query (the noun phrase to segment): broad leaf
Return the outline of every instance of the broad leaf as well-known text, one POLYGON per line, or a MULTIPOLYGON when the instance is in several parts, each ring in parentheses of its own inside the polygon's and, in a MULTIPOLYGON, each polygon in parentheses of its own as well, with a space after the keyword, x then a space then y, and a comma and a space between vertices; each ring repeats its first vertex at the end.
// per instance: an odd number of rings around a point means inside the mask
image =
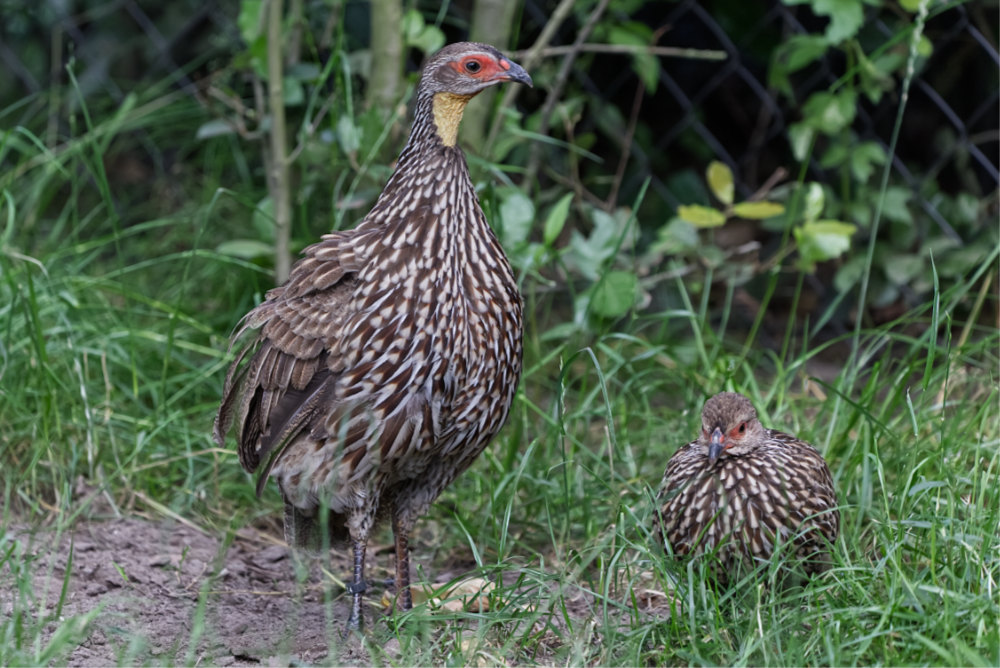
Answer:
POLYGON ((827 40, 822 35, 794 35, 789 38, 775 50, 769 75, 769 84, 788 96, 792 96, 792 87, 790 82, 789 75, 808 65, 824 55, 829 47, 827 40))
POLYGON ((857 102, 856 94, 848 90, 842 90, 836 93, 821 91, 810 96, 803 106, 803 122, 809 126, 827 135, 833 135, 850 126, 855 117, 857 102))
POLYGON ((725 216, 718 210, 708 207, 700 205, 682 205, 678 207, 677 214, 680 218, 699 228, 707 228, 718 227, 724 224, 726 220, 725 216))
POLYGON ((732 205, 734 197, 734 191, 733 174, 729 167, 723 163, 718 161, 712 161, 706 171, 707 182, 715 197, 726 206, 732 205))
POLYGON ((678 217, 672 219, 664 226, 660 228, 657 241, 652 246, 652 250, 656 252, 671 255, 685 252, 697 247, 699 242, 697 229, 689 222, 678 217))
POLYGON ((804 197, 804 219, 808 222, 817 220, 823 212, 825 204, 825 194, 822 185, 816 182, 811 182, 806 185, 806 189, 804 197))
POLYGON ((867 182, 874 171, 876 165, 884 165, 886 160, 886 155, 884 150, 881 146, 874 142, 864 142, 853 147, 853 149, 850 154, 850 164, 852 173, 859 182, 867 182))
POLYGON ((218 245, 216 250, 221 254, 248 260, 269 256, 274 252, 270 245, 258 240, 248 239, 232 239, 223 242, 218 245))
POLYGON ((791 124, 788 129, 788 138, 792 149, 793 155, 798 162, 804 162, 812 146, 816 133, 816 131, 805 122, 791 124))
POLYGON ((520 190, 516 188, 504 188, 500 193, 501 201, 499 207, 499 212, 502 242, 505 248, 512 249, 527 241, 535 216, 535 208, 533 202, 520 190))
POLYGON ((543 244, 546 246, 551 246, 559 236, 565 224, 573 197, 573 193, 567 193, 553 206, 548 215, 544 224, 543 231, 543 244))
POLYGON ((760 201, 756 202, 744 202, 736 204, 733 208, 733 213, 737 216, 745 219, 756 220, 762 220, 780 215, 785 212, 785 207, 779 203, 767 201, 760 201))
POLYGON ((214 137, 234 134, 236 132, 233 124, 223 119, 215 119, 205 123, 198 127, 196 134, 196 139, 202 140, 214 137))
POLYGON ((262 20, 262 13, 265 8, 265 4, 263 0, 242 0, 240 3, 240 9, 237 21, 237 26, 244 42, 249 45, 263 35, 265 24, 262 20))
POLYGON ((446 39, 442 31, 434 25, 426 25, 423 15, 415 9, 410 9, 403 15, 403 26, 404 38, 407 45, 417 47, 427 55, 440 49, 444 44, 446 39))
POLYGON ((361 131, 354 121, 349 115, 345 114, 340 117, 336 124, 336 134, 338 142, 345 153, 354 153, 359 149, 362 137, 361 131))
POLYGON ((805 223, 793 229, 799 252, 799 267, 806 271, 813 271, 817 262, 828 260, 838 257, 850 248, 850 238, 856 230, 855 226, 851 224, 833 220, 819 220, 805 223))
POLYGON ((863 24, 864 18, 863 4, 862 0, 784 0, 785 4, 789 5, 808 4, 817 16, 827 16, 831 20, 826 29, 825 38, 831 44, 837 44, 856 35, 863 24))
POLYGON ((636 275, 630 272, 617 270, 608 272, 595 286, 590 302, 590 311, 596 315, 607 318, 616 318, 620 317, 629 311, 635 303, 638 287, 638 279, 636 275))

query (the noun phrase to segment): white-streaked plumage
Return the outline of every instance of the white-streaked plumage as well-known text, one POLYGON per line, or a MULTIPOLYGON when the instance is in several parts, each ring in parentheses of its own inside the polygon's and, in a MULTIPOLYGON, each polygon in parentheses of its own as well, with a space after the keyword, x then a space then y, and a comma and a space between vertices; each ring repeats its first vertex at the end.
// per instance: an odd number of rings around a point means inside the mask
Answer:
POLYGON ((825 569, 829 561, 828 552, 839 531, 839 508, 833 482, 825 460, 813 446, 790 435, 763 427, 750 401, 739 393, 723 392, 707 400, 702 413, 702 432, 698 439, 680 448, 668 462, 657 498, 656 531, 663 545, 678 557, 711 554, 719 561, 723 578, 737 570, 767 562, 774 556, 778 543, 783 543, 808 574, 825 569))

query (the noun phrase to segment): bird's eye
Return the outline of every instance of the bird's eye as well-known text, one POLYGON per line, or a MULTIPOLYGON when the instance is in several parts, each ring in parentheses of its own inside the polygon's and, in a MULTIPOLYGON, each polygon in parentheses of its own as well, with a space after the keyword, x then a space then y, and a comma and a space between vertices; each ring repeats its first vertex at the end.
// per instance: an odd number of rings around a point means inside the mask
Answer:
POLYGON ((740 424, 738 430, 741 435, 745 433, 746 429, 746 424, 745 422, 740 424))
POLYGON ((482 67, 481 63, 476 60, 468 60, 464 65, 466 71, 474 74, 480 71, 482 67))

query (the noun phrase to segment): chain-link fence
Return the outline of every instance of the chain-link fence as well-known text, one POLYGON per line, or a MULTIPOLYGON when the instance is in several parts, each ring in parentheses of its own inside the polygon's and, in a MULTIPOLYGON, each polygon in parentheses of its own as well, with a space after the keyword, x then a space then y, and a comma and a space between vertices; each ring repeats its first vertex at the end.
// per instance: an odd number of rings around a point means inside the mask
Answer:
MULTIPOLYGON (((700 171, 711 158, 733 166, 742 196, 751 195, 781 168, 793 173, 797 168, 788 140, 789 125, 801 119, 801 105, 810 94, 834 87, 851 65, 840 52, 827 55, 795 76, 791 96, 782 96, 768 80, 774 50, 790 36, 822 32, 825 20, 812 14, 808 7, 772 3, 710 3, 688 0, 675 3, 646 3, 635 16, 618 15, 617 20, 640 20, 653 27, 667 26, 661 44, 725 52, 725 61, 664 59, 656 91, 643 100, 639 118, 655 135, 651 145, 636 143, 630 148, 640 168, 631 171, 624 192, 633 191, 648 177, 654 192, 672 208, 681 203, 669 183, 669 176, 684 167, 700 171)), ((911 189, 914 206, 936 223, 942 233, 958 241, 959 235, 937 205, 936 194, 965 191, 982 199, 987 216, 995 217, 997 188, 1000 183, 1000 96, 995 4, 972 3, 955 5, 931 15, 924 33, 933 45, 933 54, 921 61, 913 79, 892 158, 892 180, 911 189)), ((852 128, 858 142, 875 142, 887 155, 900 101, 901 76, 876 104, 861 94, 852 128)), ((575 70, 576 83, 596 97, 630 105, 637 78, 621 75, 630 68, 627 56, 601 56, 609 65, 575 70)), ((900 9, 868 7, 863 36, 873 43, 898 37, 900 20, 890 25, 885 14, 900 9)), ((809 160, 807 178, 835 185, 839 177, 814 151, 809 160)), ((543 24, 550 6, 529 1, 525 17, 543 24)), ((905 54, 910 44, 905 35, 889 50, 905 54)), ((583 121, 577 133, 593 131, 598 123, 583 121)))

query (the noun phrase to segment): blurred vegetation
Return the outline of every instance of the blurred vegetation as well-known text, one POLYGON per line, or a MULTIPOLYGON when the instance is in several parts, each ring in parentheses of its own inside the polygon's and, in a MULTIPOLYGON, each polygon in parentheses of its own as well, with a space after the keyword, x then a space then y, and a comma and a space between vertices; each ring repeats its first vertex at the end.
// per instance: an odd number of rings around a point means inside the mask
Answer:
MULTIPOLYGON (((735 285, 784 321, 798 296, 770 287, 776 267, 783 275, 804 272, 810 301, 839 307, 827 318, 831 333, 851 328, 862 276, 872 266, 863 313, 879 323, 925 301, 932 288, 931 258, 940 277, 955 280, 977 266, 997 244, 996 83, 986 48, 974 39, 991 36, 996 8, 934 3, 916 40, 915 84, 910 100, 898 99, 920 4, 792 2, 780 5, 715 2, 696 8, 681 2, 625 2, 527 3, 511 16, 503 34, 538 82, 533 91, 506 91, 491 123, 478 105, 463 130, 478 147, 470 158, 483 186, 483 200, 521 269, 571 289, 577 321, 588 312, 595 277, 608 262, 621 272, 598 315, 613 319, 644 305, 676 302, 673 283, 661 280, 664 257, 685 260, 690 279, 707 280, 705 266, 725 269, 710 276, 715 286, 735 285), (729 166, 737 198, 782 203, 779 215, 737 213, 718 235, 704 219, 685 220, 678 206, 727 205, 701 176, 712 159, 729 166), (535 223, 555 207, 564 223, 546 233, 535 223), (961 78, 943 87, 942 69, 961 78), (648 52, 669 43, 669 57, 648 52), (892 136, 897 107, 902 121, 892 136), (566 192, 575 194, 564 215, 566 192)), ((215 246, 228 255, 286 272, 285 260, 324 231, 354 224, 377 195, 405 132, 408 94, 421 59, 444 43, 465 37, 478 12, 490 18, 494 3, 460 4, 436 11, 419 3, 287 1, 279 31, 262 0, 160 5, 124 0, 118 2, 4 3, 1 90, 7 189, 34 163, 26 160, 39 141, 57 156, 84 133, 98 130, 106 140, 101 156, 125 226, 206 201, 198 166, 238 146, 236 164, 216 186, 228 189, 211 221, 224 239, 215 246), (281 106, 267 98, 279 70, 281 106), (403 38, 398 46, 375 29, 403 38), (279 69, 267 69, 273 47, 279 69), (285 131, 270 132, 277 117, 285 131)), ((58 198, 43 189, 18 207, 32 215, 5 236, 18 249, 44 240, 58 198)))

